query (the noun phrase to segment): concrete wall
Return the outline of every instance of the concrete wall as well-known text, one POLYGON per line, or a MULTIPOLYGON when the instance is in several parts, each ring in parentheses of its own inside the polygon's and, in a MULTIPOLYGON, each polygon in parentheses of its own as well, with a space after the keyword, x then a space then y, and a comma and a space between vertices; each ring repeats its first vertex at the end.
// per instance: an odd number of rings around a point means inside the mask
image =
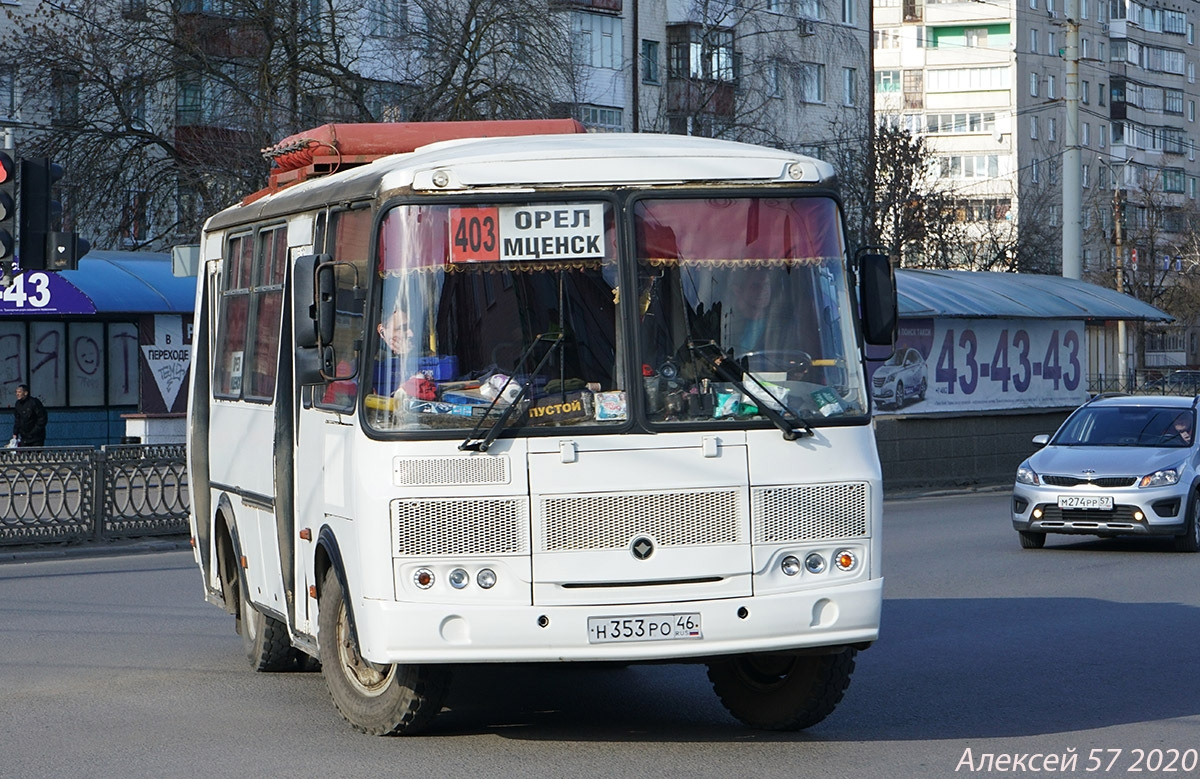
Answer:
POLYGON ((876 419, 876 436, 886 491, 1011 483, 1019 463, 1038 449, 1030 440, 1039 433, 1052 434, 1073 409, 1031 413, 1004 413, 949 417, 881 417, 876 419))

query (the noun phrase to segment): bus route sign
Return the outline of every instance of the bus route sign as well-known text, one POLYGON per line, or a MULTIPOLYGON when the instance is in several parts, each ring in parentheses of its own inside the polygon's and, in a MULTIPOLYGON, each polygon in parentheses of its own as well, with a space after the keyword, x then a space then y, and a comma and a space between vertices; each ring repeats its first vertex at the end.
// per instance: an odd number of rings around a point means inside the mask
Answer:
POLYGON ((546 261, 599 258, 604 256, 604 208, 602 204, 576 204, 453 208, 450 213, 450 263, 463 263, 503 261, 546 261))

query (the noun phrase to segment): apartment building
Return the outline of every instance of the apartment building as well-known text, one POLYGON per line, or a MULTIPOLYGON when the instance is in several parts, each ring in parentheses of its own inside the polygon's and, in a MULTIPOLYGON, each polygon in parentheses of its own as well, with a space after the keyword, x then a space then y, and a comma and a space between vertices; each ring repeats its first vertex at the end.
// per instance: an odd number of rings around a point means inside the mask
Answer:
POLYGON ((1171 281, 1171 274, 1196 271, 1197 256, 1187 256, 1188 216, 1195 209, 1199 170, 1195 158, 1196 55, 1195 25, 1200 8, 1194 1, 1079 0, 1072 19, 1062 0, 875 0, 873 41, 876 120, 904 127, 924 137, 938 160, 933 175, 963 199, 962 218, 973 223, 976 237, 1008 234, 1011 250, 1039 254, 1042 271, 1057 272, 1061 255, 1063 153, 1067 146, 1067 36, 1069 25, 1078 25, 1078 143, 1081 153, 1083 264, 1085 277, 1102 284, 1115 283, 1114 204, 1124 212, 1123 256, 1127 284, 1142 284, 1144 292, 1171 281), (1131 259, 1136 255, 1142 261, 1135 272, 1131 259), (1021 233, 1037 237, 1022 243, 1021 233))

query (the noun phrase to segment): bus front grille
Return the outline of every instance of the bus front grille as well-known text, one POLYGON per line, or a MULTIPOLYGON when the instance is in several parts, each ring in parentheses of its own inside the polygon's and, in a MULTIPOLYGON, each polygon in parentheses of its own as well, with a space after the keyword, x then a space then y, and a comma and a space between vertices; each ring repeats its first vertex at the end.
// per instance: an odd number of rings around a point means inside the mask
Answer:
POLYGON ((529 552, 528 500, 523 497, 465 498, 392 500, 391 507, 394 547, 395 556, 419 556, 521 554, 529 552))
POLYGON ((755 544, 865 537, 869 534, 868 484, 864 483, 839 483, 820 485, 807 485, 753 488, 751 495, 753 536, 755 544))
POLYGON ((746 540, 739 508, 738 491, 729 489, 676 492, 598 494, 542 497, 541 502, 537 550, 550 552, 625 548, 636 535, 649 535, 661 546, 689 546, 738 543, 746 540))

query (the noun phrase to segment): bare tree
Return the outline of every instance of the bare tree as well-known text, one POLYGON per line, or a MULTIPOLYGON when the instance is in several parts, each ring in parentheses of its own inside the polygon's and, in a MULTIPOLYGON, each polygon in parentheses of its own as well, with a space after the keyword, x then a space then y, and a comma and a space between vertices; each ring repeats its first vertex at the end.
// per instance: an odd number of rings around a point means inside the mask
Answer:
POLYGON ((45 0, 33 8, 7 11, 15 30, 8 53, 19 64, 21 110, 29 125, 19 139, 18 156, 48 156, 67 170, 67 209, 75 221, 70 226, 97 247, 160 248, 197 238, 203 217, 264 185, 269 168, 258 151, 280 138, 328 122, 522 118, 567 112, 579 82, 565 14, 552 11, 548 0, 411 0, 399 3, 376 0, 182 0, 183 4, 79 0, 67 6, 45 0))

